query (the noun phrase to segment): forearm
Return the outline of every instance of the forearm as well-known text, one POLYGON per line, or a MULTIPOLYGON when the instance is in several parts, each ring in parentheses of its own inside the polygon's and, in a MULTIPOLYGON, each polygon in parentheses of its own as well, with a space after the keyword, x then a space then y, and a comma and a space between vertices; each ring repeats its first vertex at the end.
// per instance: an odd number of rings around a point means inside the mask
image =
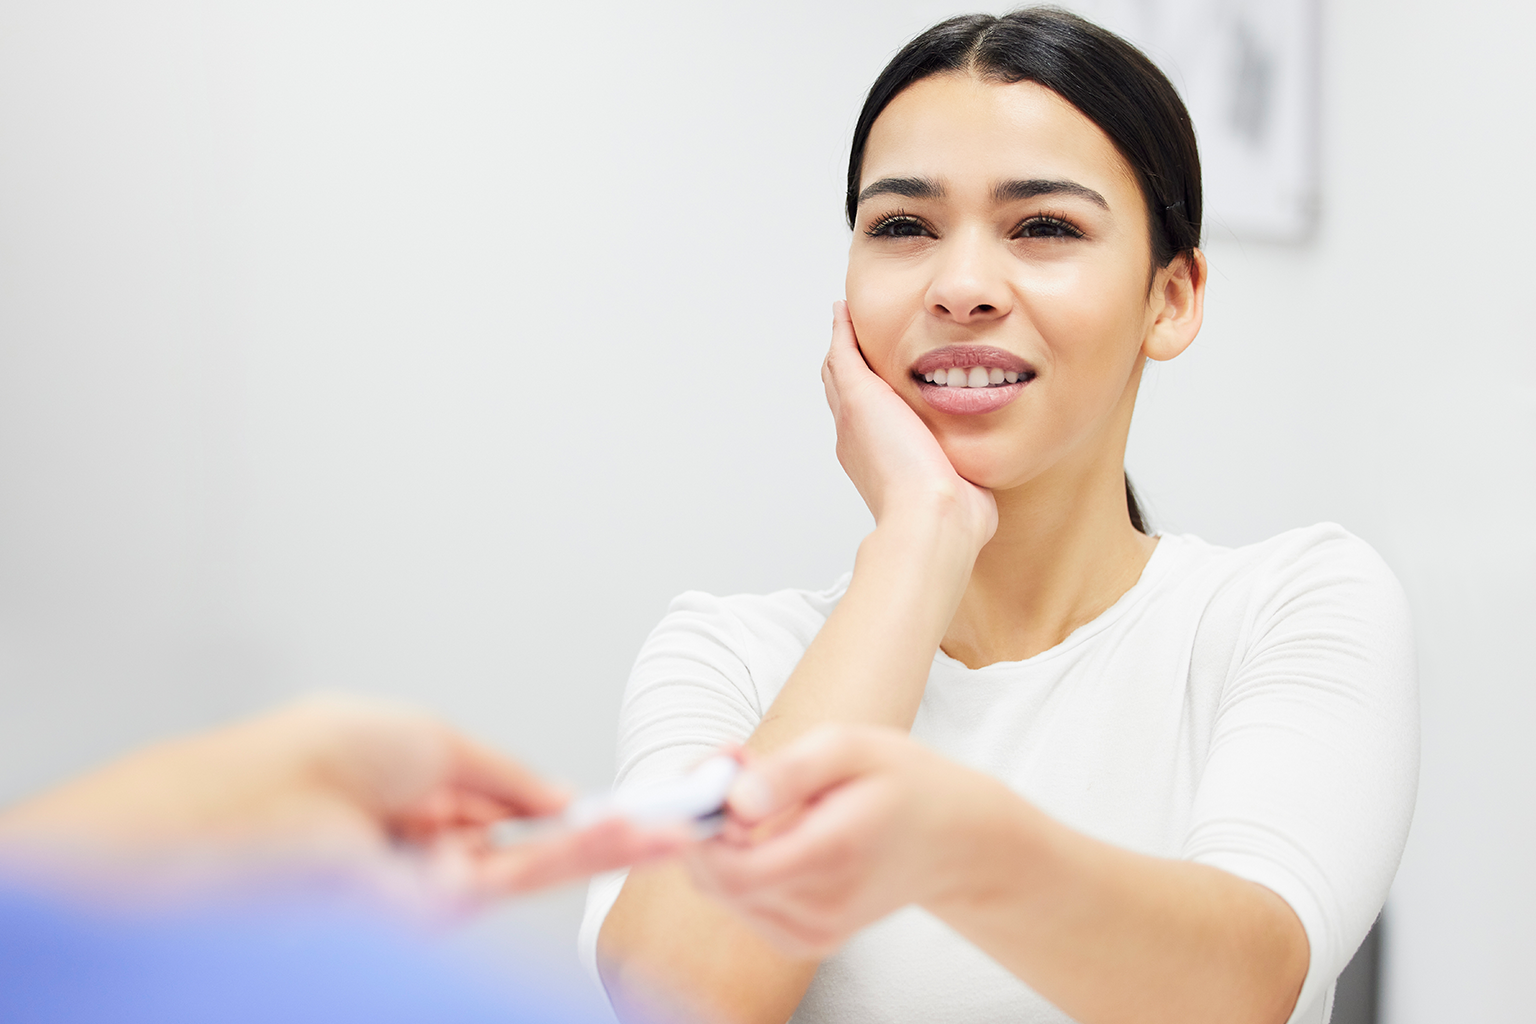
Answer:
POLYGON ((1281 1024, 1290 1014, 1308 968, 1308 943, 1300 921, 1280 897, 1261 886, 1212 867, 1133 853, 1067 829, 995 782, 978 778, 993 809, 956 848, 971 851, 953 865, 951 885, 924 906, 1083 1024, 1174 1022, 1178 1024, 1281 1024))
MULTIPOLYGON (((776 749, 827 722, 870 723, 909 729, 920 702, 932 659, 965 588, 979 543, 939 500, 925 507, 886 520, 861 543, 850 587, 813 642, 746 745, 759 754, 776 749)), ((626 1019, 645 1019, 647 1012, 680 1013, 717 1021, 782 1021, 792 1013, 816 969, 816 961, 787 959, 713 901, 699 894, 682 870, 666 866, 632 873, 599 935, 599 968, 618 1012, 626 1019)))
POLYGON ((257 783, 269 782, 275 770, 274 760, 246 750, 249 725, 170 741, 141 750, 17 804, 0 814, 0 839, 43 841, 129 847, 168 845, 227 838, 231 827, 228 805, 257 783))
POLYGON ((940 498, 883 522, 861 543, 851 584, 746 744, 760 754, 778 748, 818 725, 835 722, 882 725, 909 729, 919 707, 932 660, 965 590, 982 539, 960 521, 956 510, 940 498))
POLYGON ((678 1021, 682 1024, 781 1024, 791 1016, 818 967, 815 959, 791 959, 768 943, 723 907, 696 891, 681 865, 673 863, 635 869, 603 925, 598 942, 598 970, 618 1016, 624 1022, 678 1021))

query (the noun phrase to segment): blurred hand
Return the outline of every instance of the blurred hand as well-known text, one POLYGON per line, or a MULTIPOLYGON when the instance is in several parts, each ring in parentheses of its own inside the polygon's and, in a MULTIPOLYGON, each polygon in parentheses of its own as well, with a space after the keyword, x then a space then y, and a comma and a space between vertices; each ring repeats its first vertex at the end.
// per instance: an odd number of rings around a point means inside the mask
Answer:
POLYGON ((824 725, 774 754, 754 759, 742 753, 746 765, 730 796, 731 825, 719 838, 696 847, 684 855, 696 884, 731 908, 752 927, 793 957, 820 957, 830 954, 855 932, 905 905, 936 899, 964 880, 954 877, 962 868, 966 822, 988 812, 1002 784, 943 758, 895 729, 870 726, 824 725))
POLYGON ((858 345, 846 302, 835 302, 832 342, 821 372, 827 400, 837 428, 837 457, 879 524, 889 515, 918 503, 940 501, 953 506, 984 544, 997 529, 997 509, 992 493, 960 477, 929 429, 901 397, 869 367, 858 345))
POLYGON ((214 870, 324 870, 412 904, 456 906, 543 887, 674 851, 688 840, 681 832, 642 831, 617 820, 500 850, 490 845, 485 826, 508 817, 538 817, 560 812, 569 796, 520 765, 470 740, 445 724, 413 710, 348 697, 311 700, 223 729, 153 746, 0 814, 0 842, 18 851, 48 850, 103 866, 195 861, 214 870))

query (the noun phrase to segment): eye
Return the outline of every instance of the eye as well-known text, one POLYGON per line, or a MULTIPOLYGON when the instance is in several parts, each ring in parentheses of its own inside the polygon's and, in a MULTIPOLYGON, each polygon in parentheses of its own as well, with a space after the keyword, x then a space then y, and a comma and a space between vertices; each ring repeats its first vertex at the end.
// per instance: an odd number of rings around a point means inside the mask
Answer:
POLYGON ((926 224, 914 216, 899 211, 879 219, 866 230, 866 235, 872 238, 880 237, 897 238, 930 237, 934 234, 926 224))
POLYGON ((1083 232, 1070 222, 1062 218, 1048 215, 1040 215, 1028 218, 1017 227, 1012 237, 1017 239, 1024 238, 1084 238, 1083 232))

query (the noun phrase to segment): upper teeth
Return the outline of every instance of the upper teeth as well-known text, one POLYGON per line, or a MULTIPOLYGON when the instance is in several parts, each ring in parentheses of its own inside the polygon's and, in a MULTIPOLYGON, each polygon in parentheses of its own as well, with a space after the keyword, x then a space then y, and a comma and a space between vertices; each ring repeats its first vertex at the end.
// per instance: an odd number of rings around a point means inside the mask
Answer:
POLYGON ((950 368, 937 370, 923 374, 924 380, 941 386, 978 388, 1005 383, 1016 383, 1020 376, 1018 372, 992 367, 975 366, 967 368, 950 368))

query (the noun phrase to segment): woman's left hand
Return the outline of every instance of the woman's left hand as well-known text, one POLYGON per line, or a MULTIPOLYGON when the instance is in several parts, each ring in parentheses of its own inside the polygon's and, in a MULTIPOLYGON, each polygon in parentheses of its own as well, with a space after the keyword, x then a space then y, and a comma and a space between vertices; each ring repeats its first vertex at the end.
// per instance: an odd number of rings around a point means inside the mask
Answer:
POLYGON ((1100 1022, 1282 1021, 1290 1015, 1308 969, 1309 940, 1296 912, 1269 888, 1211 866, 1139 853, 1102 842, 1054 821, 996 779, 947 760, 897 730, 870 726, 825 726, 769 755, 747 760, 728 801, 732 824, 723 835, 683 854, 696 884, 793 957, 819 958, 832 954, 856 932, 906 905, 920 905, 1077 1021, 1100 1022))
POLYGON ((695 883, 731 908, 768 939, 793 956, 825 956, 855 932, 905 905, 939 899, 964 882, 967 822, 985 820, 997 801, 1012 796, 999 782, 947 760, 894 729, 869 726, 824 726, 770 756, 749 761, 730 796, 731 825, 720 837, 685 854, 695 883))

